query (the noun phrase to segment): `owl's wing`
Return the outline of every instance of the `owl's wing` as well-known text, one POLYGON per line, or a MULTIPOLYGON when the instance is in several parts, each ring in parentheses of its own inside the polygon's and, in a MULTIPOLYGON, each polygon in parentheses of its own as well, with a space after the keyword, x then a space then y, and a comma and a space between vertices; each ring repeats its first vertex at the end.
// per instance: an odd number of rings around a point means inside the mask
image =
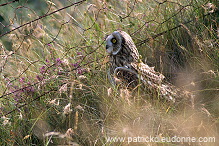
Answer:
POLYGON ((186 96, 189 97, 193 98, 193 95, 189 94, 189 92, 184 91, 165 81, 164 80, 164 75, 154 70, 154 67, 149 67, 148 65, 141 62, 139 63, 132 63, 131 65, 134 70, 138 73, 138 76, 141 80, 147 89, 151 90, 153 94, 154 93, 157 93, 157 95, 169 101, 175 102, 180 100, 185 99, 186 96))
POLYGON ((142 62, 138 63, 131 63, 132 68, 134 68, 138 73, 138 74, 142 76, 148 80, 153 83, 157 83, 158 84, 162 82, 165 77, 164 76, 164 75, 158 72, 155 72, 154 67, 150 67, 146 64, 145 64, 142 62))

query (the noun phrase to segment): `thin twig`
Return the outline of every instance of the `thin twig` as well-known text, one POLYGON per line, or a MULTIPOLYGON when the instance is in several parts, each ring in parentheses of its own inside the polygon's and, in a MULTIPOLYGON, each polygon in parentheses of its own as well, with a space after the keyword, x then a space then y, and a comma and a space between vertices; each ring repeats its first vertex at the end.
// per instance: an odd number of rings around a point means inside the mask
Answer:
POLYGON ((48 94, 49 93, 53 92, 51 91, 56 91, 59 89, 52 89, 48 91, 43 93, 43 94, 40 95, 35 98, 29 102, 23 104, 10 111, 3 115, 6 116, 19 109, 31 103, 36 100, 37 100, 42 97, 48 94))
POLYGON ((14 0, 3 4, 0 4, 0 6, 3 6, 16 2, 20 1, 18 0, 14 0))
MULTIPOLYGON (((187 24, 196 20, 198 19, 196 18, 194 18, 186 22, 180 24, 172 28, 157 34, 150 37, 151 38, 147 38, 144 40, 140 41, 136 43, 136 46, 140 46, 144 44, 152 39, 154 39, 167 33, 181 27, 183 25, 187 24)), ((218 13, 219 11, 219 10, 214 11, 213 13, 209 13, 202 16, 199 18, 203 17, 202 18, 212 14, 214 13, 218 13)))
POLYGON ((39 16, 38 18, 28 22, 22 25, 20 25, 20 26, 15 28, 0 35, 0 37, 1 37, 12 32, 25 26, 39 20, 43 18, 58 12, 68 8, 74 5, 77 5, 82 3, 87 0, 83 0, 78 2, 72 3, 72 4, 65 7, 59 9, 50 13, 46 14, 42 16, 39 16))

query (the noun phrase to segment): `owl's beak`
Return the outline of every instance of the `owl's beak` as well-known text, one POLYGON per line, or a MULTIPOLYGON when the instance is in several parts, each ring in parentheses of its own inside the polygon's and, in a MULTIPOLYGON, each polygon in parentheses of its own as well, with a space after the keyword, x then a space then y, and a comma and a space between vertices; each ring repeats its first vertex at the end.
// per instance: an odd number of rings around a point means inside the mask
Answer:
POLYGON ((106 51, 109 47, 109 45, 106 45, 106 51))
POLYGON ((113 52, 113 47, 109 45, 106 45, 106 52, 110 54, 113 52))

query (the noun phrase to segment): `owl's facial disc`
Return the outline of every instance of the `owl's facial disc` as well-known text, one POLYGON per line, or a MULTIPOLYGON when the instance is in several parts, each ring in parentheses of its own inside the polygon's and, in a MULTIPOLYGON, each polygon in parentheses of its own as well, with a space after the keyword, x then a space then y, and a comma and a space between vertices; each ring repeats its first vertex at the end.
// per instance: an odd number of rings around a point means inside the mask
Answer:
POLYGON ((118 54, 121 49, 121 46, 122 38, 119 32, 117 31, 114 32, 106 38, 106 49, 107 53, 110 53, 108 54, 114 55, 118 54))

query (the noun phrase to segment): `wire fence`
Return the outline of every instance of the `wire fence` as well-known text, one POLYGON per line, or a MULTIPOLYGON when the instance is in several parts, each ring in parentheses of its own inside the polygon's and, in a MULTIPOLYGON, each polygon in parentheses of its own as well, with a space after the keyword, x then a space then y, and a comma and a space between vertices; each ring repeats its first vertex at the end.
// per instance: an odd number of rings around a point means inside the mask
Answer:
MULTIPOLYGON (((84 74, 96 74, 99 72, 104 73, 103 65, 106 59, 104 43, 104 36, 117 29, 121 29, 129 32, 136 42, 137 47, 147 47, 151 49, 147 44, 153 41, 163 44, 168 43, 164 40, 171 34, 178 33, 180 28, 189 28, 186 34, 202 31, 207 27, 210 31, 203 33, 208 33, 211 38, 211 45, 218 48, 218 15, 218 6, 214 0, 211 4, 207 1, 198 1, 194 0, 188 1, 166 0, 150 0, 146 2, 139 0, 128 1, 128 0, 115 1, 95 0, 85 1, 87 0, 75 1, 43 1, 13 0, 15 1, 1 1, 0 8, 0 16, 1 62, 0 67, 1 81, 0 98, 2 102, 1 109, 1 115, 6 116, 16 111, 20 111, 24 107, 33 103, 46 95, 51 96, 61 92, 60 90, 65 85, 70 85, 71 79, 76 80, 83 77, 84 74), (11 101, 14 105, 9 105, 11 101), (10 108, 6 109, 7 104, 10 108)), ((209 36, 205 41, 210 40, 209 36)), ((212 72, 213 76, 216 73, 212 72)))
MULTIPOLYGON (((0 132, 3 140, 0 144, 15 144, 26 145, 28 140, 32 144, 35 138, 40 133, 48 137, 53 136, 66 137, 83 145, 94 145, 98 140, 103 146, 104 140, 101 140, 105 132, 107 136, 113 131, 108 130, 116 127, 107 124, 115 120, 116 110, 123 112, 114 101, 119 101, 115 97, 120 96, 125 99, 130 95, 124 91, 119 94, 112 89, 107 78, 108 58, 105 48, 105 37, 116 30, 123 30, 130 34, 134 41, 144 62, 151 66, 155 66, 156 70, 163 73, 170 82, 174 83, 183 82, 182 87, 199 94, 202 103, 209 105, 210 112, 202 106, 202 112, 212 115, 218 115, 218 108, 213 105, 218 102, 218 90, 219 44, 218 40, 219 36, 219 6, 217 0, 208 1, 204 0, 149 0, 145 1, 141 0, 62 0, 40 0, 36 1, 28 0, 9 0, 0 2, 0 105, 1 125, 0 132), (59 132, 49 132, 48 126, 36 132, 34 129, 40 121, 44 125, 49 125, 59 132), (68 128, 66 134, 60 133, 68 128), (22 116, 27 119, 19 121, 22 116), (185 70, 191 74, 183 74, 185 70), (102 126, 105 119, 106 127, 102 126), (8 126, 9 121, 14 123, 8 126), (107 117, 113 117, 107 121, 107 117)), ((146 121, 152 117, 154 111, 144 108, 138 108, 149 113, 146 121)), ((149 121, 148 126, 151 123, 157 125, 157 121, 149 121)), ((157 130, 148 129, 144 131, 159 131, 160 124, 157 130)), ((136 113, 127 108, 127 112, 136 113)), ((143 120, 146 115, 142 114, 143 120)), ((170 125, 175 126, 173 121, 170 125)), ((169 112, 169 107, 165 113, 169 112)), ((140 113, 133 115, 141 115, 140 113)))

